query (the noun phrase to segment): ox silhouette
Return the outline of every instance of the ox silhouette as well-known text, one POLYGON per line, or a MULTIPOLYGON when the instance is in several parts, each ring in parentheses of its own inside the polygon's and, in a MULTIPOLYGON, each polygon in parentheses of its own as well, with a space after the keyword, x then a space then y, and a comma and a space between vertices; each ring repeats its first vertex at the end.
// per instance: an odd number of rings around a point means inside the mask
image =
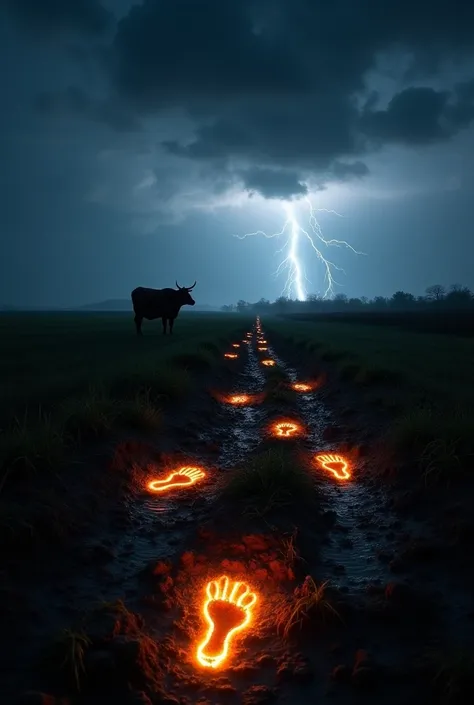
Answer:
POLYGON ((142 334, 141 327, 143 319, 153 320, 161 317, 163 326, 163 334, 166 334, 167 321, 169 324, 169 332, 172 333, 174 321, 179 313, 181 306, 186 305, 194 306, 195 302, 189 292, 195 287, 196 282, 190 287, 180 287, 176 281, 177 290, 171 288, 157 289, 139 287, 133 290, 131 295, 135 317, 134 319, 138 336, 142 334))

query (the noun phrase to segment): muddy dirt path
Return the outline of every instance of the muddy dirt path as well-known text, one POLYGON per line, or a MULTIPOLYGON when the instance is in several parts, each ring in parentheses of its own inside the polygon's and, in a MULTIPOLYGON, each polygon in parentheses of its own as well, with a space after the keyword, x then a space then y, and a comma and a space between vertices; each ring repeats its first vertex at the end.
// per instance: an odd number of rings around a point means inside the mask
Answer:
MULTIPOLYGON (((395 587, 412 593, 412 607, 419 601, 433 604, 442 620, 435 625, 436 640, 460 648, 473 648, 474 586, 472 578, 460 570, 458 551, 453 552, 448 538, 441 539, 433 524, 410 515, 410 506, 400 512, 396 508, 410 492, 395 493, 389 482, 384 486, 382 476, 373 472, 373 464, 377 459, 365 442, 362 458, 356 451, 350 481, 337 481, 323 471, 319 480, 325 509, 332 515, 334 522, 326 537, 320 556, 329 579, 347 594, 359 598, 395 587)), ((312 453, 347 451, 350 458, 352 449, 356 449, 368 429, 360 428, 360 432, 346 429, 343 422, 332 412, 316 389, 314 393, 299 395, 299 412, 309 431, 306 444, 312 453)), ((314 364, 307 365, 297 362, 293 368, 277 355, 278 344, 271 348, 271 353, 280 366, 285 369, 291 382, 305 381, 305 368, 314 370, 314 364)), ((298 359, 297 351, 292 350, 294 357, 298 359)))
MULTIPOLYGON (((319 454, 337 454, 342 447, 342 456, 349 458, 351 478, 339 480, 316 464, 317 481, 321 489, 324 509, 332 515, 334 524, 326 539, 322 558, 330 576, 341 588, 354 594, 366 592, 368 586, 385 585, 394 575, 389 558, 395 555, 399 546, 401 533, 426 535, 426 527, 404 516, 403 523, 391 506, 390 488, 375 481, 371 466, 374 460, 369 451, 362 458, 357 451, 358 439, 354 433, 345 431, 339 420, 322 399, 316 381, 316 390, 307 393, 303 392, 298 396, 298 411, 308 431, 304 444, 314 457, 319 454)), ((304 371, 299 372, 279 356, 272 345, 270 352, 281 368, 285 370, 291 382, 306 381, 304 371)))
MULTIPOLYGON (((390 577, 389 567, 377 558, 383 552, 394 552, 395 531, 399 529, 399 520, 389 509, 386 495, 381 488, 364 482, 365 466, 370 460, 358 458, 356 463, 351 463, 349 480, 338 480, 315 463, 315 470, 323 499, 322 505, 333 521, 332 531, 327 535, 321 557, 328 574, 342 589, 352 592, 364 592, 369 584, 385 584, 390 577)), ((307 429, 306 447, 314 457, 322 453, 335 454, 341 446, 341 441, 327 440, 327 435, 332 436, 337 422, 330 410, 322 401, 316 387, 314 391, 299 393, 298 406, 299 415, 307 429)), ((270 345, 270 354, 286 372, 291 382, 307 382, 305 378, 278 356, 274 347, 270 345)))
MULTIPOLYGON (((316 388, 296 395, 296 407, 263 403, 248 406, 228 403, 233 395, 261 395, 266 382, 258 340, 261 335, 259 322, 240 345, 232 374, 224 379, 209 379, 204 389, 168 418, 167 426, 154 443, 132 440, 115 444, 112 462, 107 463, 124 487, 121 495, 107 497, 107 484, 88 532, 67 554, 15 571, 7 589, 17 602, 10 614, 8 639, 4 639, 0 660, 0 683, 6 702, 12 702, 25 685, 66 697, 72 685, 59 679, 59 666, 48 671, 36 666, 54 634, 63 628, 83 629, 88 638, 84 666, 86 685, 73 702, 78 705, 131 705, 159 703, 170 705, 238 703, 261 705, 272 701, 301 703, 331 700, 342 704, 369 701, 387 705, 403 702, 430 702, 429 678, 416 660, 428 644, 446 641, 472 603, 472 594, 448 573, 439 592, 439 575, 430 559, 415 557, 416 573, 405 573, 410 558, 401 559, 401 539, 422 538, 424 527, 399 516, 391 508, 389 495, 369 471, 372 456, 352 453, 358 439, 346 436, 316 388), (236 507, 222 502, 221 491, 238 468, 268 448, 268 424, 283 419, 302 423, 307 432, 293 447, 310 460, 307 469, 318 490, 319 506, 312 513, 293 505, 270 517, 242 515, 236 507), (246 579, 259 596, 258 616, 246 638, 235 644, 228 667, 218 671, 196 664, 196 647, 202 628, 202 596, 205 583, 223 574, 231 581, 246 579), (337 610, 338 619, 309 621, 305 630, 283 635, 277 625, 283 606, 304 598, 305 576, 311 576, 320 584, 330 581, 326 597, 337 610), (181 466, 202 469, 205 476, 186 490, 151 495, 146 486, 152 478, 162 479, 181 466), (311 461, 316 454, 338 452, 343 448, 350 463, 351 479, 343 482, 311 461), (99 611, 81 621, 102 601, 99 611)), ((267 355, 284 371, 288 383, 306 381, 304 367, 292 367, 273 345, 269 334, 267 355)))
POLYGON ((242 389, 255 390, 262 386, 263 380, 254 351, 242 342, 239 358, 229 365, 231 374, 210 377, 186 403, 167 415, 165 428, 151 441, 133 434, 125 441, 113 440, 86 457, 83 478, 72 480, 71 495, 77 494, 83 504, 89 499, 93 505, 93 515, 88 516, 83 535, 75 538, 66 551, 59 547, 57 555, 30 556, 26 566, 20 555, 11 555, 8 564, 2 571, 2 618, 4 629, 0 651, 0 688, 3 702, 14 702, 25 683, 38 688, 55 687, 41 672, 42 655, 56 634, 79 623, 82 615, 101 602, 126 601, 128 608, 138 610, 150 599, 141 579, 151 562, 172 561, 184 552, 190 540, 212 512, 220 485, 219 475, 232 465, 243 460, 259 440, 258 431, 261 413, 260 409, 234 407, 223 400, 242 389), (186 493, 152 494, 146 488, 147 481, 181 466, 194 466, 205 468, 206 479, 186 493), (116 487, 109 497, 111 473, 117 473, 117 483, 124 485, 117 496, 116 487), (90 482, 99 496, 79 496, 86 490, 79 485, 90 482), (102 487, 91 476, 91 472, 110 474, 102 487))
MULTIPOLYGON (((173 469, 181 465, 202 468, 206 475, 203 482, 196 483, 190 492, 173 492, 160 495, 147 492, 146 483, 149 476, 160 476, 163 471, 158 464, 138 473, 136 491, 126 496, 125 505, 128 513, 127 530, 119 537, 115 532, 106 541, 114 546, 114 561, 109 570, 114 574, 115 583, 129 595, 136 595, 136 577, 153 561, 170 560, 184 552, 189 544, 189 537, 196 533, 197 527, 203 525, 214 510, 220 488, 225 478, 225 470, 244 461, 248 455, 260 443, 259 428, 263 414, 262 409, 256 407, 234 406, 226 401, 243 390, 254 391, 261 389, 264 379, 258 367, 258 361, 251 346, 242 344, 242 363, 224 388, 212 386, 208 389, 209 399, 202 402, 210 410, 206 413, 204 408, 196 410, 203 420, 196 430, 196 440, 188 443, 189 449, 184 454, 182 449, 167 455, 166 465, 173 469)), ((186 433, 187 424, 183 418, 180 433, 186 433)))

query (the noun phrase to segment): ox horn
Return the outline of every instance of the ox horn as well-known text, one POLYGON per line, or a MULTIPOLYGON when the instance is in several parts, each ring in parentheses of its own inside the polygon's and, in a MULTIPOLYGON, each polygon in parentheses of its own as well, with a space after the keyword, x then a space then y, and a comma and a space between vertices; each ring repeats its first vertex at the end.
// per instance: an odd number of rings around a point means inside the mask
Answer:
POLYGON ((197 282, 196 280, 193 285, 191 287, 187 287, 185 288, 189 291, 191 290, 196 286, 197 282))
POLYGON ((185 287, 180 287, 176 279, 176 286, 179 290, 180 289, 185 287))

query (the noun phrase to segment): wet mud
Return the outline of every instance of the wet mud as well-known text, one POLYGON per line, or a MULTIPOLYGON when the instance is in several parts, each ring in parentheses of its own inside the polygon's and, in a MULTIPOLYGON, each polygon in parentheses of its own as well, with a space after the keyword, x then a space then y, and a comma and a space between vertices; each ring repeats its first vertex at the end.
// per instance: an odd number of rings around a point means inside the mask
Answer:
MULTIPOLYGON (((459 649, 473 650, 474 642, 474 583, 469 570, 460 569, 459 551, 445 534, 438 532, 433 520, 437 512, 445 513, 447 507, 428 503, 428 510, 415 512, 417 496, 411 483, 394 486, 382 472, 377 471, 377 464, 381 462, 380 449, 375 442, 370 449, 370 438, 379 441, 392 419, 373 413, 371 417, 363 407, 352 410, 350 427, 338 418, 338 412, 354 403, 354 395, 349 392, 346 400, 337 382, 338 405, 333 408, 325 374, 321 371, 322 387, 313 393, 299 395, 300 414, 310 430, 307 445, 315 452, 336 452, 338 448, 350 454, 359 445, 352 462, 352 479, 347 482, 336 482, 328 475, 323 482, 324 505, 333 518, 332 530, 326 535, 321 555, 323 564, 332 581, 347 594, 358 596, 382 594, 389 585, 397 584, 417 595, 422 606, 432 604, 437 612, 436 640, 459 649), (385 428, 379 426, 385 421, 385 428)), ((301 373, 274 354, 280 365, 285 366, 290 379, 305 381, 305 373, 314 372, 314 363, 303 360, 294 347, 291 352, 301 373)), ((281 348, 289 352, 283 342, 281 348)))
MULTIPOLYGON (((321 559, 324 567, 338 587, 351 592, 364 592, 369 584, 385 584, 391 576, 387 563, 379 560, 380 555, 394 553, 396 531, 399 526, 398 519, 388 506, 388 495, 382 489, 363 479, 368 476, 367 466, 372 460, 358 457, 350 460, 351 479, 339 481, 315 464, 314 470, 322 496, 322 507, 331 517, 332 531, 327 534, 321 554, 321 559)), ((314 391, 298 393, 298 414, 305 424, 307 435, 304 444, 313 457, 324 452, 337 453, 341 446, 350 448, 350 439, 327 440, 324 435, 336 425, 336 418, 322 399, 317 382, 314 391)), ((305 382, 296 369, 288 364, 270 347, 270 353, 291 382, 305 382)))
MULTIPOLYGON (((209 378, 195 396, 169 416, 166 430, 151 442, 133 438, 113 443, 106 466, 117 478, 121 492, 110 492, 106 483, 86 531, 57 554, 24 563, 18 555, 4 570, 3 592, 8 638, 2 637, 0 675, 1 703, 15 703, 25 689, 70 698, 79 705, 112 702, 116 705, 211 703, 327 702, 436 703, 430 686, 433 675, 422 659, 425 650, 455 635, 470 638, 468 614, 472 611, 472 582, 463 585, 452 571, 439 576, 439 554, 445 555, 424 525, 395 511, 389 489, 370 471, 375 458, 340 421, 317 383, 312 392, 295 394, 294 405, 265 404, 262 395, 267 380, 253 330, 248 343, 242 343, 232 373, 218 379, 209 378), (267 519, 233 516, 233 507, 221 505, 221 491, 231 473, 268 446, 265 429, 278 418, 293 418, 303 424, 306 434, 295 444, 309 460, 308 469, 318 490, 319 504, 315 517, 298 510, 267 519), (247 579, 258 595, 248 636, 236 642, 229 664, 219 671, 198 664, 196 646, 202 640, 204 585, 224 573, 231 583, 247 579), (53 639, 64 628, 89 634, 85 686, 77 694, 57 662, 48 670, 43 657, 53 639), (328 582, 327 595, 337 617, 310 621, 287 634, 278 619, 296 599, 304 598, 309 575, 320 584, 328 582), (204 477, 181 491, 150 493, 146 483, 183 467, 203 468, 204 477), (349 459, 351 479, 340 482, 311 460, 319 453, 340 453, 349 459), (247 406, 229 404, 229 396, 251 394, 255 402, 247 406)), ((305 382, 306 367, 272 342, 270 332, 267 352, 290 382, 305 382)))
POLYGON ((248 405, 232 405, 227 399, 239 394, 258 395, 263 389, 265 378, 260 368, 254 345, 242 343, 242 354, 245 360, 244 367, 237 375, 221 402, 220 416, 217 425, 205 429, 200 436, 205 442, 217 444, 219 448, 217 459, 218 466, 224 470, 242 462, 247 455, 259 445, 261 438, 260 428, 264 418, 264 411, 259 403, 252 403, 248 405))

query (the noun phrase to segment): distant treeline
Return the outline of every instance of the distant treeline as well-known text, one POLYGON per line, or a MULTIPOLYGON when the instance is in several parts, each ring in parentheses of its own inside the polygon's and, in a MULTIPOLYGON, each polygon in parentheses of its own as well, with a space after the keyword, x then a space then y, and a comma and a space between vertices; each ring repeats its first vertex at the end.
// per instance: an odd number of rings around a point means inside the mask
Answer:
POLYGON ((454 285, 447 289, 441 285, 432 285, 426 289, 425 295, 416 297, 410 293, 402 291, 395 292, 392 297, 358 298, 349 298, 341 293, 332 298, 324 298, 310 293, 306 301, 297 301, 283 296, 272 302, 265 299, 252 303, 241 300, 236 304, 222 307, 224 312, 254 313, 262 315, 275 315, 313 321, 318 320, 399 326, 419 330, 462 335, 474 335, 474 294, 466 286, 454 285))

